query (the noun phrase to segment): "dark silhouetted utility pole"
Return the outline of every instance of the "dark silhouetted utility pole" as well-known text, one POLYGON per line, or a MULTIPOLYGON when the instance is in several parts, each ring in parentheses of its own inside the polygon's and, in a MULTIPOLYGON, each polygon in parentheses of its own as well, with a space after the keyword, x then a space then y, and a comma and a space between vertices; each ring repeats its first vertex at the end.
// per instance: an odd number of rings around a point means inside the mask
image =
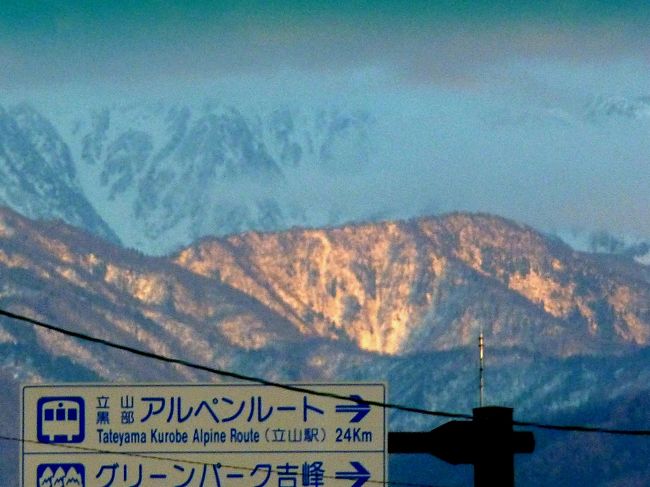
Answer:
POLYGON ((535 446, 534 436, 532 432, 513 431, 513 409, 504 407, 487 406, 474 408, 472 421, 450 421, 428 432, 390 432, 388 436, 388 453, 429 453, 451 464, 472 464, 474 468, 474 487, 514 487, 514 453, 533 453, 535 446))
POLYGON ((484 393, 484 338, 482 330, 480 331, 478 343, 479 349, 479 407, 483 407, 484 393))

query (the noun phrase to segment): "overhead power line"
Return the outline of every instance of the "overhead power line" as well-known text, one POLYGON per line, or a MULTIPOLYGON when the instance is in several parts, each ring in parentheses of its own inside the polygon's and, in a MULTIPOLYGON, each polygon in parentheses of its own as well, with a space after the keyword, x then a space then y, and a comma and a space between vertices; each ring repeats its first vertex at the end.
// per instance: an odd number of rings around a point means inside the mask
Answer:
POLYGON ((42 321, 0 309, 0 314, 13 319, 24 322, 62 334, 124 351, 159 361, 183 366, 222 376, 305 394, 355 402, 384 408, 425 415, 458 419, 472 419, 472 415, 439 411, 432 411, 420 408, 406 406, 402 405, 362 399, 355 399, 345 395, 315 390, 295 385, 285 384, 260 378, 198 364, 186 360, 166 356, 150 352, 78 332, 66 329, 46 323, 42 321))
POLYGON ((578 425, 566 425, 548 424, 532 422, 520 421, 513 420, 513 426, 531 427, 548 430, 573 432, 594 433, 633 436, 650 436, 650 430, 618 429, 611 428, 593 427, 578 425))
MULTIPOLYGON (((78 339, 98 344, 162 362, 178 365, 226 377, 258 384, 311 395, 355 402, 383 408, 436 417, 471 420, 474 416, 467 414, 431 410, 391 403, 360 399, 355 399, 345 395, 315 390, 305 387, 281 383, 239 373, 215 368, 195 363, 182 359, 169 357, 79 332, 52 325, 43 321, 5 310, 0 307, 0 315, 78 339)), ((519 421, 513 421, 513 425, 549 430, 634 436, 650 436, 650 430, 615 429, 574 425, 561 425, 519 421)))

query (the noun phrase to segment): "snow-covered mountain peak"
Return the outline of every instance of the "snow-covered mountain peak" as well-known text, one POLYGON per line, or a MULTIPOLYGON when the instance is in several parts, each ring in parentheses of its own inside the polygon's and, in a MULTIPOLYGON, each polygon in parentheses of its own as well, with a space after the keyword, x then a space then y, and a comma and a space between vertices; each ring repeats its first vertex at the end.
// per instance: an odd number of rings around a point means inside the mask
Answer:
POLYGON ((16 107, 14 119, 24 126, 15 129, 24 131, 43 158, 56 160, 69 186, 78 185, 94 208, 126 245, 153 254, 165 253, 204 235, 222 235, 248 230, 278 230, 297 225, 312 226, 340 223, 351 218, 338 210, 336 198, 319 202, 318 211, 305 211, 314 203, 303 194, 296 195, 295 188, 303 187, 306 175, 314 171, 326 177, 366 169, 373 159, 371 137, 373 119, 365 112, 328 107, 307 109, 288 106, 239 108, 212 99, 193 103, 166 102, 109 104, 78 111, 68 106, 45 118, 29 107, 16 107))
POLYGON ((46 118, 39 112, 30 105, 26 103, 22 103, 11 108, 8 112, 13 118, 21 131, 43 158, 49 167, 53 170, 58 171, 62 171, 61 176, 66 178, 69 184, 74 183, 76 175, 76 169, 69 148, 65 142, 61 137, 56 127, 46 118))
POLYGON ((37 111, 28 105, 22 104, 0 112, 0 179, 3 183, 0 187, 0 204, 9 206, 32 218, 59 218, 72 224, 86 229, 103 237, 116 241, 117 237, 97 213, 84 195, 77 178, 75 165, 69 147, 52 124, 37 111))

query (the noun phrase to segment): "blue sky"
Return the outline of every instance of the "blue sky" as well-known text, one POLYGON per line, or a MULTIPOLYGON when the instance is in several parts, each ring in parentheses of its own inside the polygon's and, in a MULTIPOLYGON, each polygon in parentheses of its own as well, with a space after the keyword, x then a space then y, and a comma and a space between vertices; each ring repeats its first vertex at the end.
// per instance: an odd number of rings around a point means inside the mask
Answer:
POLYGON ((210 96, 234 104, 336 105, 367 110, 377 119, 375 163, 363 174, 337 175, 338 195, 348 206, 397 207, 399 216, 409 217, 422 212, 464 210, 495 212, 549 230, 604 229, 650 239, 650 114, 644 115, 642 97, 650 95, 650 9, 640 2, 553 1, 549 2, 343 2, 304 2, 8 1, 0 5, 0 103, 27 99, 39 107, 54 101, 82 108, 109 100, 210 96), (609 100, 641 106, 632 116, 619 113, 593 116, 593 108, 609 100))

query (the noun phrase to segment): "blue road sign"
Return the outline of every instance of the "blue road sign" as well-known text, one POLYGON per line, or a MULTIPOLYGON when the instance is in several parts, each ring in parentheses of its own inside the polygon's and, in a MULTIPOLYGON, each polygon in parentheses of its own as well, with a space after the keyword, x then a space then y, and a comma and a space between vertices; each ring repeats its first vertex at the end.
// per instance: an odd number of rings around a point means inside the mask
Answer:
POLYGON ((336 476, 341 487, 366 487, 372 482, 383 483, 386 478, 386 409, 369 406, 367 401, 384 402, 387 398, 384 384, 300 384, 300 387, 331 394, 311 394, 305 390, 289 391, 267 386, 243 384, 70 384, 48 385, 39 384, 23 386, 22 423, 21 487, 84 487, 175 486, 248 484, 269 487, 287 486, 320 487, 336 476))

